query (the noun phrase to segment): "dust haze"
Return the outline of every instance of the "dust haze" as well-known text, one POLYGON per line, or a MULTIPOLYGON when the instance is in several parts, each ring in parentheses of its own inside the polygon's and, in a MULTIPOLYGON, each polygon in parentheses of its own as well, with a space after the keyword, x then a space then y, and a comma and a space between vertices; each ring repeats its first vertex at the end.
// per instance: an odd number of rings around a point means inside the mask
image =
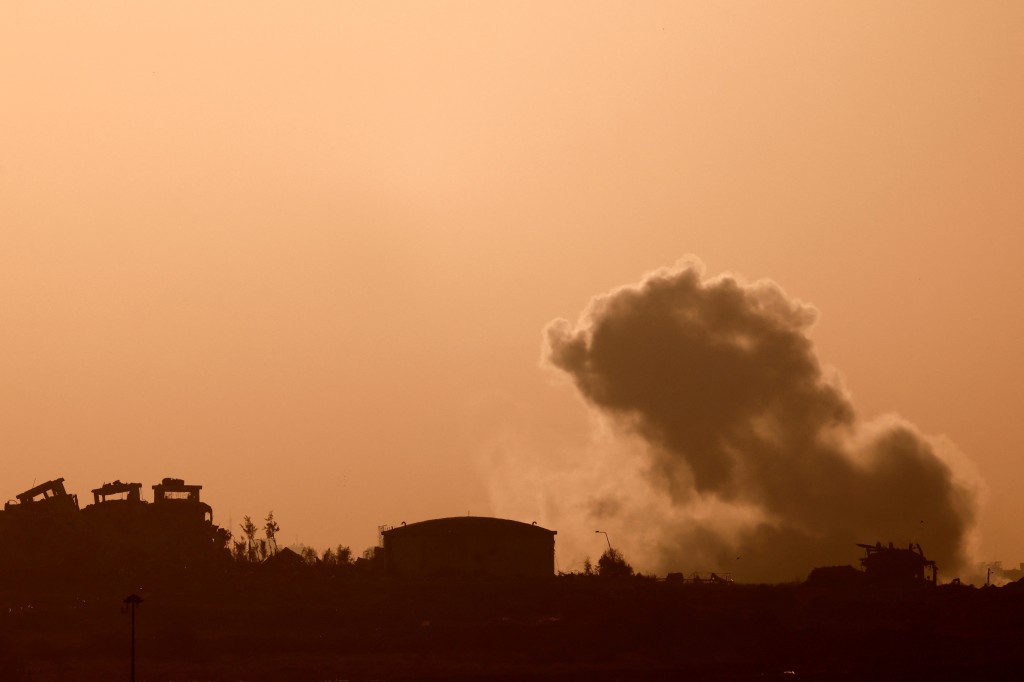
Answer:
POLYGON ((924 435, 906 420, 892 414, 865 421, 859 417, 837 373, 823 366, 808 335, 818 312, 768 279, 747 283, 730 273, 708 278, 700 262, 693 259, 653 273, 636 283, 594 298, 575 323, 559 318, 545 328, 545 361, 569 376, 601 427, 569 472, 532 474, 545 493, 560 501, 551 511, 564 529, 609 528, 638 564, 652 571, 705 570, 731 571, 744 580, 782 581, 803 578, 813 566, 854 563, 859 553, 854 544, 868 542, 919 543, 948 578, 967 566, 978 503, 979 483, 967 461, 945 440, 924 435))

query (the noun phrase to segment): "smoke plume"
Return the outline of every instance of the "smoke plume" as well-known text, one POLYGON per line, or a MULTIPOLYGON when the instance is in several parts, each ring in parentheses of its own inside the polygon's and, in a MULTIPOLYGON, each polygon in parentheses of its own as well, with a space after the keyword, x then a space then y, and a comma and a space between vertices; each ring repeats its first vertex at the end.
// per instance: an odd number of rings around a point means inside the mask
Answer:
POLYGON ((643 527, 647 566, 654 570, 731 570, 749 580, 787 580, 805 576, 813 566, 853 563, 859 554, 855 543, 918 543, 949 578, 964 566, 977 505, 974 481, 950 445, 924 436, 906 420, 891 415, 867 422, 859 419, 836 374, 824 372, 807 333, 817 312, 767 280, 745 283, 730 274, 707 279, 699 262, 691 261, 650 274, 639 283, 593 299, 576 324, 557 319, 546 328, 546 360, 569 375, 585 400, 643 443, 645 489, 612 485, 589 501, 588 514, 593 521, 618 521, 621 527, 643 527))

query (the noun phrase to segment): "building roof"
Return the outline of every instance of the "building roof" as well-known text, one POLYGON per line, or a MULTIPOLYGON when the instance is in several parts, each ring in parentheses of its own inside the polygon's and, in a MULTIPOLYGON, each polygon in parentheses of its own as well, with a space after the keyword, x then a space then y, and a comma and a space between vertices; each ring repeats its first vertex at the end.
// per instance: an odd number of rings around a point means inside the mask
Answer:
POLYGON ((134 489, 138 490, 142 488, 142 483, 130 482, 123 482, 117 480, 110 483, 105 483, 100 487, 91 491, 93 494, 104 495, 116 494, 124 492, 129 492, 134 489))
POLYGON ((62 495, 66 494, 63 483, 64 478, 57 478, 38 485, 16 496, 18 500, 24 503, 32 501, 34 497, 49 491, 62 495))
POLYGON ((412 534, 427 535, 513 533, 534 533, 539 535, 544 534, 552 536, 558 532, 535 525, 513 520, 490 517, 466 516, 432 519, 410 524, 405 524, 383 531, 385 537, 412 534))
POLYGON ((197 493, 202 489, 203 485, 186 485, 182 479, 164 478, 160 484, 153 485, 152 488, 157 491, 174 492, 184 492, 197 493))

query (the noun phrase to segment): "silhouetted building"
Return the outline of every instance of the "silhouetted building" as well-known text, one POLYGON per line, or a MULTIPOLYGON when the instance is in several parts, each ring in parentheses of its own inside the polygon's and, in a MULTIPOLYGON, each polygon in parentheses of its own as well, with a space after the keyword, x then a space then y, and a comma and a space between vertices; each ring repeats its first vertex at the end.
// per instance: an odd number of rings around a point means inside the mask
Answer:
POLYGON ((141 483, 124 483, 119 480, 109 483, 104 483, 104 485, 91 491, 94 497, 94 504, 98 504, 116 501, 141 502, 141 483), (126 494, 125 498, 108 499, 115 495, 121 494, 126 494))
POLYGON ((62 478, 58 478, 38 485, 16 496, 17 502, 10 501, 5 504, 5 511, 22 512, 37 514, 63 513, 77 511, 79 507, 77 496, 67 493, 62 478))
POLYGON ((59 577, 155 575, 200 567, 220 566, 231 559, 225 546, 231 533, 212 524, 212 509, 198 499, 201 486, 187 485, 181 479, 165 479, 155 487, 157 500, 152 504, 142 499, 142 483, 115 481, 92 490, 94 503, 79 510, 77 497, 66 492, 62 479, 55 479, 21 493, 0 512, 0 582, 13 577, 54 580, 59 577))
POLYGON ((557 532, 534 525, 506 519, 467 516, 435 519, 392 528, 382 532, 384 567, 390 574, 403 577, 472 576, 485 577, 548 577, 554 574, 554 537, 557 532))
POLYGON ((903 586, 918 584, 934 585, 937 580, 937 567, 935 561, 926 559, 919 544, 910 543, 908 548, 895 548, 891 542, 886 548, 879 542, 874 545, 857 544, 866 550, 866 555, 860 560, 866 574, 868 582, 876 585, 903 586))
POLYGON ((142 499, 141 493, 142 483, 127 483, 116 480, 91 491, 93 495, 94 503, 82 509, 83 518, 88 519, 90 522, 104 524, 103 532, 122 531, 127 535, 144 534, 145 528, 134 525, 147 517, 149 504, 142 499))
POLYGON ((186 485, 182 479, 164 478, 160 484, 153 485, 154 495, 154 504, 159 511, 183 516, 212 523, 213 519, 212 508, 200 500, 201 485, 186 485))
POLYGON ((986 562, 978 564, 978 571, 986 576, 986 584, 995 585, 1002 585, 1019 581, 1024 578, 1024 563, 1020 563, 1017 568, 1005 568, 1000 560, 992 562, 986 562))
POLYGON ((836 566, 817 567, 813 569, 804 584, 809 587, 834 588, 841 588, 846 589, 864 586, 868 582, 865 572, 848 565, 836 566))
POLYGON ((286 571, 294 571, 303 569, 307 567, 307 563, 300 554, 289 548, 285 547, 267 558, 262 565, 265 570, 286 571))

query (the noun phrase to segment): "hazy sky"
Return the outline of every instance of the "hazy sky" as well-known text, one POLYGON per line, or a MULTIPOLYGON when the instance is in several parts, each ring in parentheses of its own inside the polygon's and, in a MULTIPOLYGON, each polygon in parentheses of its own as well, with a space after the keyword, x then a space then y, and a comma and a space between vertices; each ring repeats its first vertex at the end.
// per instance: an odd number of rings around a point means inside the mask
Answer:
MULTIPOLYGON (((510 513, 502 500, 554 494, 495 476, 495 457, 514 469, 517 456, 535 462, 587 444, 593 419, 567 379, 540 365, 542 329, 555 317, 576 318, 592 297, 694 253, 716 273, 770 278, 821 313, 811 333, 822 361, 838 369, 864 417, 897 411, 928 434, 944 434, 974 461, 989 490, 981 519, 981 558, 1024 561, 1024 467, 1018 430, 1024 405, 1022 229, 1024 222, 1024 4, 1017 2, 808 2, 173 2, 0 3, 0 379, 0 494, 9 498, 36 482, 63 475, 85 503, 89 489, 116 478, 152 484, 167 475, 200 483, 221 524, 274 510, 286 541, 365 548, 376 540, 376 525, 448 515, 510 513)), ((558 540, 602 551, 592 528, 562 526, 539 505, 537 522, 558 529, 558 540)))

